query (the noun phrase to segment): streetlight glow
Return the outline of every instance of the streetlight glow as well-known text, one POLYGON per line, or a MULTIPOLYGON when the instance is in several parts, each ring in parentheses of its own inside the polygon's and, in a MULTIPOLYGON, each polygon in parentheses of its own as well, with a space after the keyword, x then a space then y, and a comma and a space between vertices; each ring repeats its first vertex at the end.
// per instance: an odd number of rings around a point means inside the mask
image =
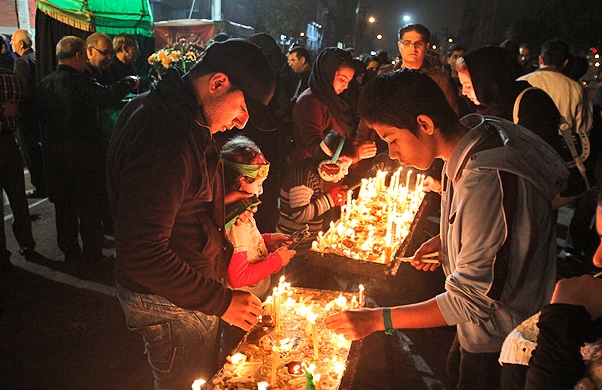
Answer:
POLYGON ((379 34, 375 37, 379 40, 381 40, 383 38, 382 34, 379 34))
POLYGON ((410 16, 406 14, 407 15, 403 15, 403 21, 406 22, 410 22, 411 18, 410 16))
POLYGON ((370 16, 368 20, 370 24, 371 23, 375 23, 375 19, 376 21, 375 17, 371 16, 370 16))

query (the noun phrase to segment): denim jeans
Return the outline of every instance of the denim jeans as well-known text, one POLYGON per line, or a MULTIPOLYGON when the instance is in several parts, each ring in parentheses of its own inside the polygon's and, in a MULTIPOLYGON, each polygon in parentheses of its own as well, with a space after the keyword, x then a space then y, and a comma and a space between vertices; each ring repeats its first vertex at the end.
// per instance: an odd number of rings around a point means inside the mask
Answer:
POLYGON ((448 384, 447 388, 451 390, 499 390, 501 387, 501 366, 498 361, 499 356, 499 352, 493 353, 470 353, 461 347, 456 334, 456 336, 448 353, 447 362, 448 384))
POLYGON ((217 353, 218 317, 210 316, 200 312, 186 310, 178 307, 161 296, 135 293, 127 290, 117 285, 117 291, 120 302, 125 314, 128 328, 142 336, 145 343, 145 351, 153 372, 155 390, 180 389, 189 390, 195 379, 204 379, 208 381, 217 370, 217 353))

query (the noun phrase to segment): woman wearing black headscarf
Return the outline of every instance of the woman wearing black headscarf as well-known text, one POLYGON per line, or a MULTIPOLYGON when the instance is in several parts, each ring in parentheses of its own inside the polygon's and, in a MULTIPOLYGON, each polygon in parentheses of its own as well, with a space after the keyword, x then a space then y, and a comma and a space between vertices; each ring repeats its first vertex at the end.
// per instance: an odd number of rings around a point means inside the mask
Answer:
MULTIPOLYGON (((348 139, 356 139, 358 119, 354 109, 348 102, 344 93, 355 76, 355 65, 349 52, 338 48, 326 48, 318 56, 314 62, 309 80, 309 88, 300 95, 293 109, 294 131, 294 137, 297 153, 296 157, 302 160, 309 158, 315 149, 324 138, 325 133, 333 129, 348 139)), ((358 146, 361 158, 369 158, 374 156, 376 152, 376 146, 372 141, 358 146)))

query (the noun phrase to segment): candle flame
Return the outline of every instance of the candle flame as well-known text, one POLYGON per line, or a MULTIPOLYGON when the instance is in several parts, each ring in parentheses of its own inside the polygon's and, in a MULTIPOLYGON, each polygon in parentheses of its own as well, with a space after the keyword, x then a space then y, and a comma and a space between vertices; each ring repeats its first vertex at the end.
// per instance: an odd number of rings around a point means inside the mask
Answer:
POLYGON ((202 379, 195 379, 191 387, 192 390, 200 390, 202 386, 203 385, 207 382, 206 381, 202 379))

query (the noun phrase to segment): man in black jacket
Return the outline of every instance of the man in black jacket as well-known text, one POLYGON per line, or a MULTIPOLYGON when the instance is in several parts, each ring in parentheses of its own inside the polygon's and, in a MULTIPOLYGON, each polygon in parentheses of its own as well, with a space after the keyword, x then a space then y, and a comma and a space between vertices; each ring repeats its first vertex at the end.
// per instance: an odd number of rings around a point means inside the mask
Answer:
POLYGON ((221 43, 214 43, 206 50, 202 59, 185 76, 176 68, 170 68, 148 92, 138 96, 124 108, 115 126, 108 153, 107 173, 110 205, 115 218, 116 262, 115 273, 119 298, 129 327, 144 338, 149 361, 153 369, 155 388, 189 388, 196 378, 208 379, 217 368, 215 354, 218 318, 248 331, 261 313, 261 300, 248 292, 229 290, 224 283, 233 249, 225 235, 223 166, 213 134, 237 127, 243 129, 250 117, 256 128, 273 129, 266 106, 274 94, 276 82, 274 73, 267 58, 257 46, 245 40, 231 39, 221 43))
POLYGON ((86 45, 83 39, 68 35, 58 42, 56 52, 59 64, 56 70, 41 81, 38 87, 39 106, 42 126, 42 136, 50 201, 55 204, 57 237, 58 246, 65 255, 65 261, 98 261, 104 258, 102 251, 102 233, 99 207, 104 179, 102 167, 101 134, 97 114, 97 107, 101 104, 110 104, 123 98, 127 92, 126 88, 120 93, 98 83, 84 72, 87 66, 86 45), (81 234, 83 245, 80 249, 77 233, 81 234))
POLYGON ((36 107, 36 87, 37 83, 36 74, 36 55, 32 47, 33 40, 31 34, 25 30, 17 30, 12 34, 11 45, 13 50, 17 56, 14 65, 14 71, 20 80, 22 92, 21 115, 18 125, 16 134, 22 156, 29 170, 31 182, 35 188, 33 192, 28 195, 31 198, 42 198, 47 196, 46 186, 43 168, 43 161, 40 137, 38 115, 36 107))

